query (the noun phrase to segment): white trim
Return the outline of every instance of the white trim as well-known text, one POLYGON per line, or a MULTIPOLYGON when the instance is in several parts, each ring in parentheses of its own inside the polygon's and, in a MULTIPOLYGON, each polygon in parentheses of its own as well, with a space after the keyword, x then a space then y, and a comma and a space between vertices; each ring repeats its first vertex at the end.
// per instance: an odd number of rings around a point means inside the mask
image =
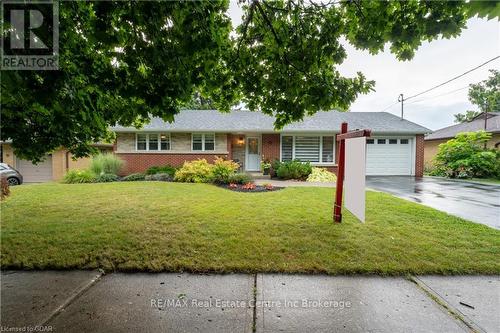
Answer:
POLYGON ((172 146, 171 135, 169 132, 147 133, 142 133, 138 132, 140 133, 135 133, 135 151, 138 152, 167 152, 172 150, 172 146), (145 135, 146 137, 146 149, 144 150, 139 150, 138 147, 138 136, 140 135, 145 135), (168 135, 169 149, 163 150, 161 148, 161 134, 168 135), (150 150, 149 146, 150 136, 154 136, 156 135, 157 136, 157 140, 158 148, 154 150, 150 150))

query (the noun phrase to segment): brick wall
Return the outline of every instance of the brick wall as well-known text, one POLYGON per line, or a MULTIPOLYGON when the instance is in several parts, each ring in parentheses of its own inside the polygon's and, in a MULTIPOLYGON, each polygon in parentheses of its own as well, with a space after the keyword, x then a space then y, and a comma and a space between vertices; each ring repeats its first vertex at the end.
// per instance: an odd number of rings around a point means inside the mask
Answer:
POLYGON ((423 176, 424 166, 424 135, 422 134, 418 134, 420 135, 416 135, 416 143, 415 148, 416 146, 415 167, 415 177, 421 177, 423 176))
POLYGON ((280 134, 262 134, 262 159, 271 161, 271 162, 276 159, 280 159, 280 134))
POLYGON ((126 164, 121 172, 121 175, 126 175, 138 172, 145 172, 149 167, 156 166, 170 165, 173 166, 182 166, 185 161, 191 161, 199 159, 205 159, 211 164, 218 157, 227 158, 228 154, 202 154, 198 153, 180 154, 169 154, 147 153, 116 153, 117 156, 124 160, 126 164))
POLYGON ((331 172, 336 174, 337 176, 338 167, 336 166, 319 166, 317 167, 325 169, 331 172))

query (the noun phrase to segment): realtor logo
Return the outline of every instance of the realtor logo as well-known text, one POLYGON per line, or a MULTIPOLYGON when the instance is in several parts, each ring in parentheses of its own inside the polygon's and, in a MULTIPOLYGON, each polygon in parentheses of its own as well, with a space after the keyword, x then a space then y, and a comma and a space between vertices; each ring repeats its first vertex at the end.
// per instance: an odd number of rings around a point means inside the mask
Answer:
POLYGON ((59 11, 58 2, 48 1, 50 0, 30 1, 2 0, 2 22, 3 22, 1 34, 1 70, 58 70, 59 36, 59 11))

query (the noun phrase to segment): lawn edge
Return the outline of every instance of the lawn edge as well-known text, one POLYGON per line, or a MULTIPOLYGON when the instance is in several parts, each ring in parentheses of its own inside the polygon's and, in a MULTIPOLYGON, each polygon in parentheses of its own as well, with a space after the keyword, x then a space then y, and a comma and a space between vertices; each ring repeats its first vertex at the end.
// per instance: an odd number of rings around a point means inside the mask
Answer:
POLYGON ((432 271, 434 270, 416 272, 414 271, 397 271, 391 272, 383 271, 341 270, 337 272, 330 272, 322 270, 291 270, 287 271, 283 270, 269 270, 247 269, 193 269, 189 268, 175 269, 119 269, 107 269, 103 267, 92 267, 78 266, 66 267, 52 266, 36 267, 30 268, 14 265, 1 265, 0 271, 18 270, 16 271, 62 271, 60 272, 77 270, 90 271, 100 270, 103 274, 124 273, 147 273, 151 274, 172 273, 205 274, 207 275, 216 274, 226 275, 237 274, 272 274, 295 275, 354 276, 402 277, 418 275, 458 276, 477 276, 481 275, 490 276, 496 276, 500 275, 500 270, 496 271, 432 271))

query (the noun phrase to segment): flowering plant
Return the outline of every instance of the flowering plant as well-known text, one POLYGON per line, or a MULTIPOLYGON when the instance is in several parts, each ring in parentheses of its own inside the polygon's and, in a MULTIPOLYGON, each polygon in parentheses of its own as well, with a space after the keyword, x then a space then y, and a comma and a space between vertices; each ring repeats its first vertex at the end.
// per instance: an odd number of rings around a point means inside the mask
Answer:
POLYGON ((249 183, 251 182, 247 183, 243 185, 242 186, 241 188, 245 190, 252 190, 256 188, 256 185, 253 183, 249 183))

